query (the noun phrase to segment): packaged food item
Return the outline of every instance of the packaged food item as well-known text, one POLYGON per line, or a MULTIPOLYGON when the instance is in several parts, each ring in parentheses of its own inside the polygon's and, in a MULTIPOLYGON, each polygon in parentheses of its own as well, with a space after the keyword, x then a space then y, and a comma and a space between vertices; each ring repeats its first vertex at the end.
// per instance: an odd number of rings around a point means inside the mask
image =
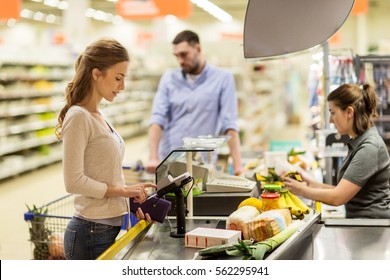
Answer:
POLYGON ((238 230, 242 231, 242 229, 245 223, 251 220, 255 217, 261 213, 253 206, 242 206, 229 215, 226 222, 226 229, 234 230, 238 230))
POLYGON ((256 242, 262 241, 273 236, 277 234, 281 231, 280 225, 278 223, 275 218, 261 218, 259 219, 254 219, 244 224, 243 229, 243 238, 246 240, 252 239, 256 242))
POLYGON ((285 229, 288 225, 292 223, 292 217, 290 212, 289 209, 273 209, 275 210, 270 210, 262 213, 254 218, 254 220, 258 219, 267 218, 275 218, 279 225, 281 230, 285 229))
POLYGON ((243 227, 243 235, 244 239, 249 239, 253 238, 257 242, 261 241, 274 236, 283 230, 292 223, 292 218, 289 209, 276 209, 274 210, 270 210, 262 213, 257 216, 250 221, 246 222, 243 227))
POLYGON ((206 248, 218 245, 229 244, 237 243, 241 238, 241 231, 233 230, 220 229, 199 227, 185 234, 185 246, 187 247, 202 248, 206 248))
POLYGON ((48 246, 50 255, 49 258, 52 259, 65 259, 64 246, 64 233, 53 232, 50 237, 49 240, 49 244, 48 246))
POLYGON ((279 202, 280 194, 275 192, 266 192, 261 194, 262 204, 262 212, 263 212, 274 209, 280 209, 280 204, 279 202))

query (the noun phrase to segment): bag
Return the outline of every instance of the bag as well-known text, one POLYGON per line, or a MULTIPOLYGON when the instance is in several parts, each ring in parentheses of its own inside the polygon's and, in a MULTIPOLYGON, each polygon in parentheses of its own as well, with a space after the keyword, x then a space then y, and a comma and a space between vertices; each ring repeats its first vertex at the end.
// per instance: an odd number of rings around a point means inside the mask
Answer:
POLYGON ((136 213, 137 209, 140 207, 145 214, 148 213, 154 222, 155 221, 162 223, 167 215, 171 208, 171 202, 162 198, 152 197, 141 203, 134 202, 134 198, 130 198, 130 211, 134 213, 136 213))

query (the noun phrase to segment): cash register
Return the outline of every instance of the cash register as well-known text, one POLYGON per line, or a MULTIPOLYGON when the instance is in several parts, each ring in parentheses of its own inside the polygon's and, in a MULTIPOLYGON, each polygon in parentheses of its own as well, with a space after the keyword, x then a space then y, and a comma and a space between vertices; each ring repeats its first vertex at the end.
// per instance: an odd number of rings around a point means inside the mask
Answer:
MULTIPOLYGON (((193 216, 228 216, 237 209, 237 206, 245 199, 251 197, 258 197, 260 193, 256 182, 246 178, 230 175, 214 176, 209 165, 193 161, 193 169, 192 176, 195 181, 201 181, 204 185, 201 193, 193 196, 193 216)), ((189 151, 195 153, 200 151, 205 153, 205 150, 183 149, 174 150, 164 159, 156 169, 156 184, 168 176, 176 177, 185 172, 186 164, 186 153, 189 151)), ((176 215, 175 203, 172 203, 172 207, 168 215, 172 217, 176 215)), ((165 198, 174 202, 176 196, 166 195, 165 198)))

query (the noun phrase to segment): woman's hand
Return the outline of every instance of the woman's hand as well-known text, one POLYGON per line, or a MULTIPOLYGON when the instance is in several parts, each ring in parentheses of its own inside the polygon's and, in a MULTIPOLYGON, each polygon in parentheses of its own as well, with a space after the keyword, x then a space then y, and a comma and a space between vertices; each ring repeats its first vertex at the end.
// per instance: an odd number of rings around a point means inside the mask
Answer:
POLYGON ((306 182, 299 182, 298 180, 290 178, 287 176, 288 177, 284 177, 283 180, 284 186, 288 188, 293 194, 301 196, 304 196, 304 189, 308 186, 306 182))
POLYGON ((150 223, 154 222, 153 221, 148 213, 143 213, 142 209, 140 207, 136 210, 138 211, 134 214, 136 214, 136 218, 139 220, 145 220, 150 223))
POLYGON ((144 202, 147 198, 148 197, 147 188, 154 188, 158 187, 154 184, 152 183, 143 183, 141 184, 137 184, 129 186, 125 186, 125 197, 134 197, 134 201, 138 203, 140 203, 144 202))
POLYGON ((315 181, 311 175, 307 172, 299 172, 299 174, 303 182, 307 182, 306 183, 308 187, 315 187, 314 184, 315 186, 315 181))

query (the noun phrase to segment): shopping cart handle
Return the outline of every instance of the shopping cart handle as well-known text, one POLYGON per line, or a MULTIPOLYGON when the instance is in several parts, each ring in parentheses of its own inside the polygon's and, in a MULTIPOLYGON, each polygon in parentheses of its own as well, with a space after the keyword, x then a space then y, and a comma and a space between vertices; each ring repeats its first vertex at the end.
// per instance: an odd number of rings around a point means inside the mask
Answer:
POLYGON ((25 212, 24 215, 24 220, 27 221, 32 220, 35 215, 34 213, 30 212, 25 212))

